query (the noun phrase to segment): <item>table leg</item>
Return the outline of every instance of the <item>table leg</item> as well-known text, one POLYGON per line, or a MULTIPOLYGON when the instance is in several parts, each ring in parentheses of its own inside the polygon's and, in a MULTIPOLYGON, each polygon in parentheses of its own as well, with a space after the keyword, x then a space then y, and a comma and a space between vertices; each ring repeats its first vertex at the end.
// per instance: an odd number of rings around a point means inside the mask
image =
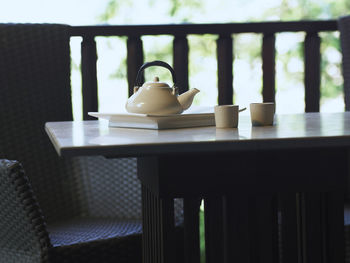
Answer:
POLYGON ((224 246, 223 239, 223 196, 217 196, 215 197, 208 197, 204 199, 205 226, 205 245, 206 263, 220 263, 224 262, 223 253, 223 244, 224 246))
POLYGON ((176 243, 175 237, 174 214, 174 202, 172 198, 161 198, 155 195, 144 186, 142 186, 142 199, 143 233, 143 263, 175 263, 175 247, 176 243))
POLYGON ((331 192, 326 194, 326 211, 327 227, 328 229, 326 239, 328 242, 326 243, 327 247, 327 258, 329 263, 338 262, 345 262, 345 249, 344 226, 344 205, 345 193, 340 191, 338 192, 331 192))
POLYGON ((201 198, 193 198, 186 197, 184 200, 184 263, 200 263, 200 251, 199 230, 199 211, 201 200, 201 198))
POLYGON ((281 193, 279 196, 279 206, 280 216, 279 220, 280 232, 280 253, 281 262, 286 263, 302 263, 301 231, 300 203, 300 193, 281 193))
POLYGON ((252 202, 251 197, 247 195, 236 194, 234 195, 229 195, 224 197, 224 262, 226 263, 235 262, 246 263, 254 262, 254 247, 253 243, 254 215, 250 213, 254 211, 255 205, 252 206, 252 202))
POLYGON ((270 194, 266 193, 267 194, 259 194, 256 196, 255 223, 255 238, 253 239, 255 244, 256 262, 264 262, 277 263, 279 259, 278 256, 278 224, 277 201, 277 197, 274 193, 270 194))
POLYGON ((323 197, 321 193, 301 193, 301 201, 302 235, 302 240, 303 262, 325 262, 325 238, 324 234, 326 233, 325 216, 323 197))
POLYGON ((317 193, 306 193, 302 194, 302 224, 303 262, 312 262, 343 263, 345 260, 344 219, 344 201, 345 195, 340 190, 339 192, 317 193))

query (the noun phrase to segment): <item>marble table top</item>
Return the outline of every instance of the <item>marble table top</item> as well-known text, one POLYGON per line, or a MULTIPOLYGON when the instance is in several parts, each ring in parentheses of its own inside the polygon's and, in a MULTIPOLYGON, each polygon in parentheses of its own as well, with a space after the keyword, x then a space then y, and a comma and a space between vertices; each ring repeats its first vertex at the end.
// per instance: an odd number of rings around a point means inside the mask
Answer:
POLYGON ((306 113, 275 116, 274 126, 252 127, 249 116, 240 116, 238 128, 226 129, 218 129, 214 126, 206 127, 160 130, 153 130, 129 128, 108 128, 108 121, 100 120, 93 121, 49 122, 45 124, 45 129, 58 154, 64 156, 101 155, 119 157, 170 154, 205 152, 236 151, 254 150, 285 149, 319 147, 350 147, 350 112, 341 112, 337 113, 306 113))

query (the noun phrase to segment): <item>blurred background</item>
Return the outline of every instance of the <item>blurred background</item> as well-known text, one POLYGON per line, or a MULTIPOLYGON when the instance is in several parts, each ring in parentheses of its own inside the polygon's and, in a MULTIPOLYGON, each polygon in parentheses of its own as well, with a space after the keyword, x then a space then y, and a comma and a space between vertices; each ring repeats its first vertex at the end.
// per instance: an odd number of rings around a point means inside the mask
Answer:
MULTIPOLYGON (((336 19, 340 16, 350 14, 350 0, 344 0, 231 0, 124 0, 19 0, 7 1, 1 0, 0 23, 60 23, 72 25, 93 25, 108 24, 112 25, 133 24, 205 23, 220 23, 235 22, 313 20, 336 19)), ((276 35, 276 91, 277 113, 304 112, 303 55, 303 47, 304 33, 281 33, 276 35)), ((97 37, 98 65, 99 111, 108 112, 116 112, 123 111, 127 96, 126 59, 126 37, 97 37)), ((262 101, 261 92, 262 85, 261 36, 256 34, 241 34, 234 37, 234 103, 246 108, 249 103, 262 101)), ((189 82, 190 88, 196 87, 202 91, 195 98, 195 105, 211 106, 217 104, 216 37, 189 35, 189 82)), ((339 33, 321 33, 322 74, 321 81, 321 112, 344 111, 344 105, 342 92, 343 84, 341 73, 341 54, 338 38, 339 33)), ((162 60, 172 64, 172 36, 146 36, 143 37, 145 61, 162 60)), ((74 116, 77 120, 82 119, 81 100, 80 49, 81 37, 71 38, 72 72, 72 93, 74 116)), ((159 75, 161 80, 172 84, 168 71, 153 67, 146 70, 146 81, 153 79, 154 75, 159 75)))

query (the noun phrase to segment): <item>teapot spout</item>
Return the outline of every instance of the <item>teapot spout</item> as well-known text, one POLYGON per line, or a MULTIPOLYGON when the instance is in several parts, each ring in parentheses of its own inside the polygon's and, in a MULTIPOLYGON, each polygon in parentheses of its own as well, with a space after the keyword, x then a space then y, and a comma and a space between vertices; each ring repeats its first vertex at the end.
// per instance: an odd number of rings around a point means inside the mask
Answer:
POLYGON ((201 92, 198 89, 194 88, 189 90, 188 91, 183 93, 177 97, 179 102, 183 109, 184 110, 188 109, 191 105, 193 101, 195 95, 199 92, 201 92))

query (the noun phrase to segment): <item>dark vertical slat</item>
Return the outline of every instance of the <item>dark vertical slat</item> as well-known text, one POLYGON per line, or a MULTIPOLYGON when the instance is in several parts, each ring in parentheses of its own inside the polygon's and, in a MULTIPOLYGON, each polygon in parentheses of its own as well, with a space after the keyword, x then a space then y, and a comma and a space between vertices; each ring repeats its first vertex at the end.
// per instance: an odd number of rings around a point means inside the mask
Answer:
POLYGON ((325 208, 327 231, 326 239, 327 255, 327 263, 336 262, 345 262, 345 249, 344 226, 344 216, 345 194, 350 169, 349 158, 350 152, 345 149, 334 152, 330 152, 327 161, 330 160, 336 168, 332 174, 332 181, 337 182, 338 188, 325 193, 325 208))
POLYGON ((324 253, 323 240, 323 232, 325 231, 323 223, 324 222, 322 210, 321 193, 302 193, 301 197, 302 205, 301 209, 302 225, 302 232, 303 254, 303 262, 325 262, 323 257, 324 253))
POLYGON ((224 262, 223 253, 223 199, 220 195, 219 197, 208 197, 204 199, 204 209, 205 231, 205 247, 206 263, 220 263, 224 262))
POLYGON ((174 213, 174 200, 171 198, 160 198, 155 196, 155 202, 159 203, 160 207, 159 212, 159 218, 156 220, 160 220, 157 227, 160 227, 160 239, 162 244, 161 251, 162 256, 160 263, 175 263, 176 259, 175 254, 176 243, 175 242, 175 236, 174 213))
POLYGON ((259 259, 258 262, 265 262, 278 263, 278 235, 277 212, 277 197, 273 194, 265 194, 263 195, 258 195, 256 199, 256 224, 256 230, 255 245, 256 257, 259 259))
POLYGON ((331 192, 327 193, 326 198, 326 214, 328 230, 326 238, 327 252, 327 263, 336 262, 345 262, 345 254, 344 225, 344 204, 345 194, 342 190, 337 192, 331 192))
POLYGON ((307 33, 304 43, 305 74, 304 78, 305 90, 305 112, 319 112, 320 108, 320 64, 321 60, 320 51, 320 38, 317 33, 307 33))
POLYGON ((129 37, 127 41, 127 74, 128 82, 129 98, 133 93, 134 85, 139 68, 142 66, 144 58, 143 55, 143 47, 142 40, 138 37, 129 37))
POLYGON ((293 193, 281 193, 279 196, 280 211, 280 215, 279 222, 281 228, 280 239, 281 244, 280 251, 280 257, 283 263, 302 263, 301 231, 300 206, 300 201, 299 194, 293 193))
POLYGON ((263 99, 264 102, 275 102, 275 35, 273 34, 264 34, 263 38, 262 49, 262 59, 263 81, 263 87, 262 91, 263 99))
POLYGON ((84 36, 81 45, 81 50, 82 84, 83 108, 83 120, 96 119, 88 115, 88 112, 94 112, 98 111, 98 102, 97 79, 97 71, 96 66, 97 58, 96 43, 93 36, 84 36))
POLYGON ((150 229, 149 234, 150 232, 150 237, 152 244, 152 246, 150 250, 151 254, 151 258, 155 260, 156 262, 160 262, 157 257, 157 234, 159 234, 157 230, 158 230, 157 220, 158 218, 159 203, 157 203, 154 195, 151 192, 149 193, 151 202, 150 200, 149 211, 151 216, 150 221, 151 219, 150 229))
POLYGON ((220 105, 229 104, 233 104, 233 41, 231 35, 220 35, 217 41, 217 52, 218 74, 218 102, 220 105))
POLYGON ((155 195, 144 186, 142 186, 142 196, 143 226, 143 263, 175 263, 175 237, 174 214, 174 201, 170 198, 160 198, 155 195))
POLYGON ((173 43, 173 62, 174 70, 176 74, 177 82, 177 86, 179 89, 179 94, 185 92, 189 89, 188 76, 188 50, 189 50, 188 46, 188 42, 186 36, 175 36, 173 43))
POLYGON ((200 263, 200 254, 199 231, 199 211, 201 199, 197 198, 184 198, 184 250, 185 258, 184 263, 200 263))
POLYGON ((142 212, 143 222, 142 226, 143 232, 142 236, 143 252, 143 262, 150 262, 149 253, 150 250, 148 245, 151 244, 149 235, 150 229, 150 216, 148 207, 149 201, 149 191, 147 191, 143 185, 142 188, 142 212))
POLYGON ((251 212, 253 212, 255 207, 251 199, 248 195, 237 194, 235 195, 229 195, 224 197, 224 246, 224 262, 229 263, 233 262, 248 263, 253 262, 257 260, 257 255, 255 251, 255 240, 253 240, 254 224, 253 222, 254 216, 251 212))

